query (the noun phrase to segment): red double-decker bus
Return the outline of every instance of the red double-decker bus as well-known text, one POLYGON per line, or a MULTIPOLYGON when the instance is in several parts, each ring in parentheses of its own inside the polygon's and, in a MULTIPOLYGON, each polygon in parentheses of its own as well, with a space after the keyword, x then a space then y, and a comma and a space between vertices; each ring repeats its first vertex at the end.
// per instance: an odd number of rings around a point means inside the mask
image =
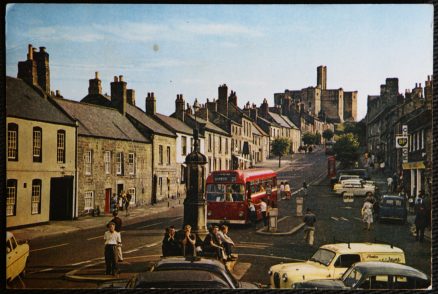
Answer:
MULTIPOLYGON (((250 217, 248 208, 249 200, 256 204, 265 198, 272 207, 276 207, 277 201, 277 174, 273 171, 269 169, 249 169, 247 170, 238 170, 216 171, 212 172, 208 177, 206 183, 207 215, 207 219, 209 223, 220 223, 222 222, 234 224, 245 224, 250 223, 250 217)), ((255 205, 257 218, 261 220, 262 216, 259 205, 255 205)))

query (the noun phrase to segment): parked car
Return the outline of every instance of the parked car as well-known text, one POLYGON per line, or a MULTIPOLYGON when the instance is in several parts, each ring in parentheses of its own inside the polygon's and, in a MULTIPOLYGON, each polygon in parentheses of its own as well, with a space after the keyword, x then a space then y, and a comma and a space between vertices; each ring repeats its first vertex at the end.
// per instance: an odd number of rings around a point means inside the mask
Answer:
POLYGON ((17 242, 14 236, 11 232, 6 232, 6 281, 9 282, 13 280, 20 275, 24 276, 25 274, 26 267, 28 260, 30 249, 29 245, 26 241, 23 245, 17 242))
POLYGON ((130 279, 119 280, 103 283, 99 288, 150 288, 148 289, 161 288, 171 289, 178 288, 196 288, 227 289, 233 289, 226 280, 214 273, 203 270, 167 270, 165 271, 144 272, 136 275, 130 279))
POLYGON ((259 288, 256 284, 245 282, 237 281, 233 275, 224 264, 214 259, 205 258, 197 257, 165 257, 152 266, 151 271, 185 270, 189 272, 191 271, 200 270, 207 271, 216 275, 227 281, 227 282, 231 288, 259 288))
POLYGON ((430 285, 430 281, 425 273, 409 266, 396 263, 386 262, 358 262, 349 268, 344 274, 341 279, 323 279, 306 281, 306 282, 295 283, 291 288, 298 289, 393 289, 427 289, 430 285))
POLYGON ((337 194, 342 195, 345 193, 351 193, 355 196, 365 196, 369 193, 375 194, 373 193, 375 193, 377 189, 375 185, 374 184, 370 184, 363 180, 359 178, 355 179, 352 179, 344 180, 340 183, 334 185, 334 192, 337 194))
POLYGON ((324 245, 319 248, 310 259, 304 262, 286 263, 278 264, 271 267, 268 273, 270 277, 270 288, 289 288, 296 283, 316 279, 339 279, 346 270, 353 264, 360 261, 377 261, 405 263, 405 255, 403 250, 397 247, 388 244, 366 243, 338 243, 324 245))
POLYGON ((406 200, 403 196, 395 195, 382 195, 378 203, 379 207, 378 219, 381 220, 390 219, 399 220, 405 223, 407 220, 407 209, 406 200))
POLYGON ((371 180, 370 176, 367 171, 366 169, 341 169, 343 170, 338 170, 336 174, 336 177, 332 178, 331 179, 331 185, 333 188, 334 184, 335 184, 339 182, 339 177, 342 175, 357 175, 364 180, 369 181, 367 180, 371 180))

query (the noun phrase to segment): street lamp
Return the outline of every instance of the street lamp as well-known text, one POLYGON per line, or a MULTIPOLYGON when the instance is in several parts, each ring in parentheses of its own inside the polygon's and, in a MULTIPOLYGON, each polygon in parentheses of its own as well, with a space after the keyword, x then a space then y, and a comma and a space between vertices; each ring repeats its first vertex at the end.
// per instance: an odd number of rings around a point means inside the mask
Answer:
POLYGON ((197 99, 196 97, 193 105, 195 120, 194 138, 194 144, 197 148, 198 144, 198 135, 199 137, 198 131, 197 116, 197 112, 200 108, 200 106, 197 99))

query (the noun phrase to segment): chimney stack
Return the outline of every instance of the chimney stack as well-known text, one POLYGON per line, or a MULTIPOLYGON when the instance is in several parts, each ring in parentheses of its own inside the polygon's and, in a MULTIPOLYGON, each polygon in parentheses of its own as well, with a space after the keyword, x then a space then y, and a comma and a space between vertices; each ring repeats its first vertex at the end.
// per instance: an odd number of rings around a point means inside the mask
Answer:
POLYGON ((37 63, 34 59, 34 49, 31 44, 30 45, 29 43, 28 48, 27 60, 18 62, 18 69, 17 78, 21 79, 26 82, 26 83, 34 86, 38 85, 37 63))
POLYGON ((33 52, 32 54, 37 66, 37 75, 38 85, 43 89, 45 93, 49 94, 50 92, 50 75, 49 58, 49 54, 45 51, 45 47, 39 47, 40 51, 38 52, 33 52))
POLYGON ((135 90, 133 89, 127 89, 127 103, 134 106, 136 105, 135 101, 136 99, 135 90))
POLYGON ((267 100, 268 99, 264 98, 263 102, 260 107, 260 115, 264 117, 268 117, 267 116, 269 112, 269 106, 267 102, 267 100))
POLYGON ((101 95, 102 91, 102 89, 101 82, 99 78, 99 74, 96 70, 95 74, 95 78, 94 79, 90 79, 89 82, 88 94, 91 95, 101 95))
POLYGON ((146 99, 146 114, 151 115, 155 115, 156 113, 156 100, 154 96, 154 92, 148 92, 146 99))
POLYGON ((231 91, 231 93, 228 99, 228 103, 237 106, 237 96, 235 91, 231 91))
POLYGON ((180 120, 184 122, 185 120, 185 102, 182 94, 177 94, 177 97, 175 101, 175 117, 180 120))
MULTIPOLYGON (((117 76, 114 76, 114 82, 111 82, 111 102, 114 107, 119 110, 119 112, 123 115, 125 115, 126 111, 127 95, 127 88, 126 90, 127 83, 122 80, 120 82, 117 78, 117 76)), ((124 76, 120 76, 121 78, 124 76)))
POLYGON ((217 111, 227 117, 228 117, 228 88, 226 84, 222 84, 224 85, 219 86, 218 91, 218 100, 217 111))

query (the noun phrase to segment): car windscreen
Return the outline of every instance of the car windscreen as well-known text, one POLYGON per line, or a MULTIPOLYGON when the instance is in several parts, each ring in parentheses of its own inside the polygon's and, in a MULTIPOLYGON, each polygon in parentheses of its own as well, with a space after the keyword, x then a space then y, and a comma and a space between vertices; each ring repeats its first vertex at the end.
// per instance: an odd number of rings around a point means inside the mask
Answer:
POLYGON ((352 287, 358 283, 362 276, 362 274, 353 267, 346 271, 342 277, 342 280, 347 287, 352 287))
POLYGON ((314 261, 322 264, 326 266, 328 266, 333 259, 336 254, 333 252, 329 250, 320 248, 321 249, 317 250, 309 260, 312 261, 314 261))

